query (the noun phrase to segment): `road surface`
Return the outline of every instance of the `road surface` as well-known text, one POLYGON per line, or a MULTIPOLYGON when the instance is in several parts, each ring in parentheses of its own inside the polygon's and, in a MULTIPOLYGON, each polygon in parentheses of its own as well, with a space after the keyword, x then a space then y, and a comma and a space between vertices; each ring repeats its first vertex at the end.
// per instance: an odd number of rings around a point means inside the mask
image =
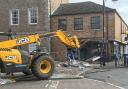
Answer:
POLYGON ((109 83, 111 83, 118 86, 123 87, 126 89, 128 89, 128 68, 116 68, 114 69, 110 69, 110 71, 98 72, 91 73, 87 74, 85 74, 85 77, 88 78, 101 81, 109 83))
POLYGON ((32 76, 19 76, 14 79, 16 79, 16 83, 8 84, 9 85, 4 85, 0 86, 0 89, 121 89, 120 87, 116 86, 106 83, 99 81, 94 80, 85 78, 80 79, 74 78, 75 79, 61 78, 54 78, 50 80, 42 80, 40 81, 35 78, 32 76))

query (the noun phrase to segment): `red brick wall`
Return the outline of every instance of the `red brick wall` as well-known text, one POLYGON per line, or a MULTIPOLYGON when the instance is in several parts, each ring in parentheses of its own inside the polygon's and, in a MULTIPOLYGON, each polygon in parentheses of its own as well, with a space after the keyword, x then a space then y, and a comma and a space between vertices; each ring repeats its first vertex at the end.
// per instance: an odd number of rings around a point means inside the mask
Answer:
MULTIPOLYGON (((101 38, 103 37, 103 25, 102 12, 101 14, 99 13, 95 14, 89 14, 77 15, 61 16, 53 16, 52 19, 52 31, 54 31, 58 29, 58 19, 66 18, 67 20, 67 30, 66 32, 70 34, 74 34, 78 36, 78 38, 89 38, 93 39, 98 37, 101 38), (100 16, 100 30, 98 31, 94 31, 90 29, 90 17, 93 16, 100 16), (83 30, 81 31, 74 31, 74 28, 73 23, 74 17, 83 17, 83 22, 84 20, 83 26, 83 30)), ((112 13, 106 13, 106 16, 108 15, 108 19, 107 21, 107 17, 105 17, 105 23, 108 21, 108 37, 109 40, 117 40, 121 42, 122 41, 121 36, 122 38, 121 29, 121 25, 122 19, 114 12, 110 12, 112 13)), ((61 52, 65 51, 66 54, 66 49, 64 45, 63 45, 57 40, 52 40, 52 52, 56 52, 60 54, 59 56, 57 53, 56 59, 59 60, 57 59, 66 60, 62 58, 65 58, 65 53, 62 57, 61 54, 64 54, 61 52)), ((106 38, 106 31, 105 29, 105 36, 106 38)), ((106 30, 107 29, 107 28, 106 28, 107 24, 104 25, 106 25, 105 28, 106 30)))
MULTIPOLYGON (((54 31, 58 29, 58 19, 66 18, 67 20, 67 31, 65 31, 69 34, 74 34, 78 36, 78 38, 88 38, 93 39, 99 37, 97 38, 102 38, 103 34, 102 28, 103 30, 102 14, 98 13, 96 14, 91 14, 77 15, 61 16, 53 16, 52 19, 52 31, 54 31), (94 31, 90 29, 90 17, 93 16, 100 16, 100 30, 98 31, 94 31), (84 20, 83 26, 83 30, 81 31, 74 31, 73 20, 74 22, 74 17, 83 17, 83 22, 84 20)), ((56 39, 54 38, 52 41, 51 46, 52 44, 51 48, 52 52, 58 53, 56 55, 56 59, 59 60, 63 61, 67 59, 65 59, 66 54, 66 50, 65 46, 56 39)), ((115 27, 115 13, 109 13, 108 16, 108 24, 109 36, 109 40, 115 39, 115 29, 114 31, 115 27)), ((105 20, 106 22, 106 19, 105 20)))

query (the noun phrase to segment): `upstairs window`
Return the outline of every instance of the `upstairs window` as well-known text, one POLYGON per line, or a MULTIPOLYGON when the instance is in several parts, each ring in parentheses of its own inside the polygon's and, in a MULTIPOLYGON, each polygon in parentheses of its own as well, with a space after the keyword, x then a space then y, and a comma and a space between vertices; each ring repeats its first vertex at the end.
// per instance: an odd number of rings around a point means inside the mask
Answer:
POLYGON ((10 11, 10 21, 11 25, 19 25, 19 9, 14 9, 10 11))
POLYGON ((121 32, 122 34, 126 34, 127 27, 124 23, 123 21, 121 24, 121 32))
POLYGON ((38 8, 29 8, 28 11, 28 18, 29 24, 37 24, 38 22, 38 8))
POLYGON ((58 22, 58 29, 63 29, 65 32, 67 29, 67 23, 66 19, 59 19, 58 22))
POLYGON ((83 30, 83 18, 74 18, 74 30, 83 30))
POLYGON ((100 30, 100 16, 92 16, 90 19, 90 23, 92 31, 93 30, 100 30))

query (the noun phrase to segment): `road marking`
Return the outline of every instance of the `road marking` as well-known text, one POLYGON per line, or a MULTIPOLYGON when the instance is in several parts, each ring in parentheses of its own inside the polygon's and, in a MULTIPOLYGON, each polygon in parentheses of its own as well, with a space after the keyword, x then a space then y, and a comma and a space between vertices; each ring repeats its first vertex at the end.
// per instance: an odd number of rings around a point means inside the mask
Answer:
POLYGON ((111 83, 108 83, 108 84, 116 87, 120 89, 125 89, 125 88, 115 85, 111 83))
POLYGON ((49 85, 49 89, 57 89, 58 85, 59 85, 59 81, 52 81, 50 87, 49 85))
POLYGON ((46 84, 45 87, 47 88, 49 85, 50 84, 46 84))
MULTIPOLYGON (((101 81, 93 79, 89 79, 87 80, 91 80, 101 83, 105 83, 112 86, 116 87, 120 89, 125 89, 125 88, 115 85, 114 84, 101 81)), ((87 79, 87 78, 86 77, 86 79, 87 79)))
POLYGON ((47 84, 44 86, 47 88, 51 82, 51 80, 49 80, 47 84))

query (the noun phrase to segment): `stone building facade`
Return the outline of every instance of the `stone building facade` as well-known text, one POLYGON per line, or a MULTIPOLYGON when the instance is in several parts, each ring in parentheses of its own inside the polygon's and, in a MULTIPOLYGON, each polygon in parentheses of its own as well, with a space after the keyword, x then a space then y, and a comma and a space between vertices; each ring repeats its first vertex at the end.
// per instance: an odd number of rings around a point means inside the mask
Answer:
MULTIPOLYGON (((81 59, 87 59, 94 56, 98 56, 101 55, 102 46, 103 40, 103 22, 102 5, 97 4, 92 2, 83 2, 81 3, 76 3, 64 4, 62 5, 53 13, 52 18, 52 25, 53 31, 56 29, 62 29, 69 34, 76 34, 78 37, 81 43, 80 53, 81 55, 81 59)), ((124 52, 125 43, 124 39, 126 36, 125 32, 128 30, 128 26, 115 9, 110 8, 106 7, 105 10, 106 10, 105 19, 105 31, 104 36, 106 40, 106 46, 107 48, 106 55, 109 55, 108 56, 107 60, 111 60, 116 55, 121 58, 124 52)), ((53 38, 52 41, 52 51, 57 54, 55 56, 58 60, 62 61, 66 60, 66 49, 63 44, 61 44, 58 40, 58 39, 53 38)))
MULTIPOLYGON (((49 23, 48 8, 48 1, 46 0, 19 0, 21 1, 17 0, 0 0, 0 12, 1 10, 0 15, 1 18, 0 23, 0 31, 2 31, 7 32, 11 30, 13 32, 18 32, 19 34, 30 33, 42 33, 42 34, 50 31, 49 27, 49 23)), ((44 39, 42 40, 42 44, 48 48, 48 50, 50 50, 49 47, 50 49, 49 40, 47 39, 44 40, 46 41, 43 41, 44 39)), ((7 40, 7 38, 3 39, 3 37, 0 38, 3 40, 7 40)), ((17 35, 17 37, 22 37, 22 35, 17 35)))

